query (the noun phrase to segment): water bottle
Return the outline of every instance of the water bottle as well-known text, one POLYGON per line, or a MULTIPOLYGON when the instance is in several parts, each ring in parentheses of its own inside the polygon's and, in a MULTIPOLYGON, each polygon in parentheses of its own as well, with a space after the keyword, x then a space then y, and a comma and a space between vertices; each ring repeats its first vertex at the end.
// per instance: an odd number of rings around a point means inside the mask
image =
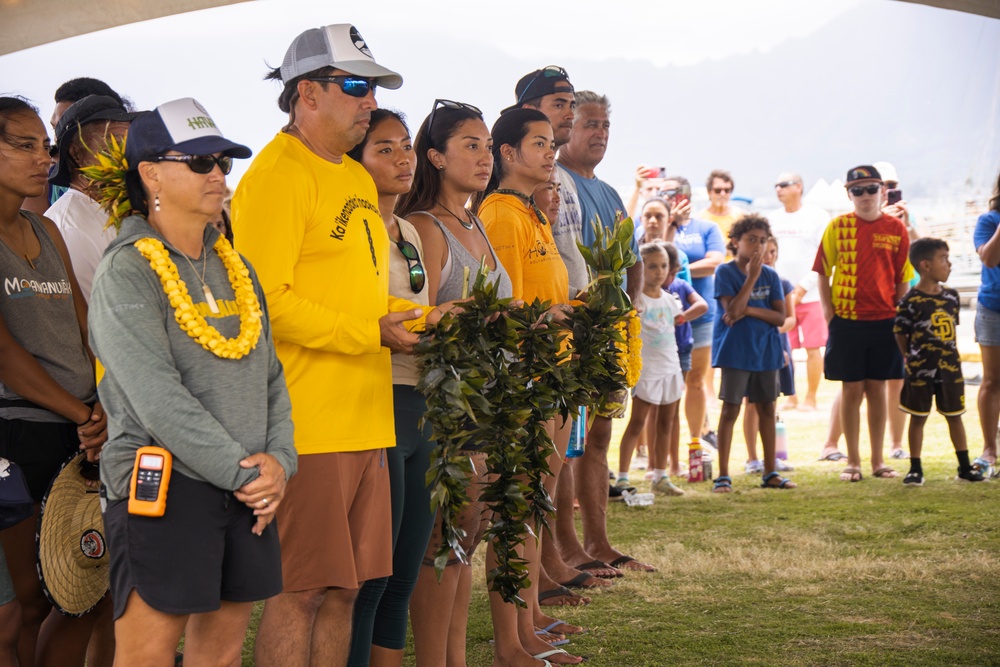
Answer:
POLYGON ((631 493, 627 490, 622 491, 622 497, 626 505, 632 507, 641 507, 654 505, 654 493, 631 493))
POLYGON ((692 483, 705 481, 705 477, 703 465, 703 451, 700 442, 700 437, 693 437, 689 447, 689 459, 688 482, 692 483))
POLYGON ((574 421, 571 430, 569 443, 566 454, 567 459, 577 458, 583 456, 585 447, 586 423, 586 408, 581 406, 578 417, 574 421))
POLYGON ((788 456, 787 445, 787 438, 786 427, 779 414, 776 418, 775 437, 775 451, 777 459, 787 460, 788 456))

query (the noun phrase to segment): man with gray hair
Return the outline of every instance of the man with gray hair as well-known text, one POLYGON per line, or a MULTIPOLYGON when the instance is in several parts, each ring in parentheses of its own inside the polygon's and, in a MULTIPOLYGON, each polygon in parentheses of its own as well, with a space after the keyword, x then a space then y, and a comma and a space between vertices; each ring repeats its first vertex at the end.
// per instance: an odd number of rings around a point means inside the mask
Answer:
MULTIPOLYGON (((607 400, 607 409, 596 413, 587 437, 587 445, 584 456, 573 460, 565 467, 557 487, 557 541, 564 560, 580 570, 606 576, 609 568, 652 571, 652 566, 641 563, 613 548, 608 538, 606 520, 609 493, 608 474, 608 451, 611 434, 611 419, 624 416, 628 392, 623 390, 607 400), (573 518, 572 503, 574 494, 579 501, 584 533, 583 551, 579 550, 573 518)), ((597 220, 608 229, 613 225, 617 215, 625 213, 625 205, 614 188, 596 177, 595 168, 605 157, 610 129, 610 103, 607 97, 591 91, 575 91, 576 107, 574 121, 569 140, 559 151, 558 161, 570 174, 578 192, 582 217, 581 242, 587 246, 593 246, 596 240, 592 223, 597 220)), ((643 270, 634 236, 633 249, 637 257, 636 264, 627 270, 625 288, 633 302, 641 291, 643 270)))

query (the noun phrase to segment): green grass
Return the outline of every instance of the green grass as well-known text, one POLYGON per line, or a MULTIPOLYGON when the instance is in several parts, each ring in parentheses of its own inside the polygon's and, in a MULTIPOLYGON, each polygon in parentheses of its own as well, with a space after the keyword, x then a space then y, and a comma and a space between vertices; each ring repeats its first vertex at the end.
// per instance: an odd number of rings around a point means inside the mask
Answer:
MULTIPOLYGON (((996 573, 1000 542, 993 504, 1000 494, 1000 483, 962 484, 954 482, 956 462, 943 417, 935 415, 928 420, 923 458, 926 480, 924 488, 904 488, 900 479, 872 479, 865 455, 864 482, 848 485, 836 477, 843 464, 816 462, 826 431, 834 384, 823 384, 820 413, 784 413, 797 490, 783 491, 759 489, 759 478, 742 475, 745 452, 741 430, 734 439, 734 494, 711 495, 709 483, 682 484, 687 496, 657 500, 653 507, 631 508, 619 503, 609 507, 609 532, 615 546, 659 568, 657 574, 630 574, 605 592, 592 593, 593 602, 584 608, 555 608, 555 616, 589 628, 591 633, 574 640, 566 649, 589 658, 587 664, 631 667, 682 664, 727 665, 1000 665, 1000 590, 996 573)), ((491 630, 480 551, 477 555, 477 580, 471 605, 467 657, 469 666, 492 665, 491 630)), ((970 409, 965 419, 973 458, 982 450, 973 386, 966 391, 970 409)), ((617 463, 617 445, 625 421, 618 421, 613 439, 612 463, 617 463)), ((891 461, 902 476, 909 462, 891 461)), ((404 665, 415 665, 410 644, 404 665)), ((862 434, 862 452, 867 451, 867 434, 862 434)), ((252 665, 249 651, 243 665, 252 665)))

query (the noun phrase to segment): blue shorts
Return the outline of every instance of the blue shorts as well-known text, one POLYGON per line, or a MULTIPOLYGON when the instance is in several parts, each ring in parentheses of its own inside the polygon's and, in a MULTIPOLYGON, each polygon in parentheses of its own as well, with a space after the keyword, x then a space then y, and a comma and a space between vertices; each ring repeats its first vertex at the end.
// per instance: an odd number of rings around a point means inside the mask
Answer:
POLYGON ((975 326, 975 339, 978 344, 982 346, 1000 346, 1000 312, 994 311, 986 307, 980 303, 976 303, 975 326))
POLYGON ((692 323, 693 344, 693 348, 697 349, 711 346, 713 337, 713 319, 704 316, 692 323))
POLYGON ((691 363, 692 349, 693 348, 689 347, 684 350, 679 350, 679 359, 682 372, 689 372, 691 369, 691 363))

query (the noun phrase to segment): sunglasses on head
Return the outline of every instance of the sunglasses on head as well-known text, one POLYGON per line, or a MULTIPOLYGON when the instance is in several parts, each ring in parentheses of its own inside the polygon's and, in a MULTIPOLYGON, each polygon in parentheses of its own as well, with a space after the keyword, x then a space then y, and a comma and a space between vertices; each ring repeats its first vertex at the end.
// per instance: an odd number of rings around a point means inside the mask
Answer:
POLYGON ((870 195, 874 195, 880 190, 881 186, 878 184, 872 184, 867 186, 852 186, 849 190, 854 197, 859 197, 866 193, 870 195))
POLYGON ((543 78, 565 78, 568 82, 568 75, 564 68, 557 66, 548 66, 538 71, 529 81, 515 104, 520 105, 527 99, 531 99, 538 96, 528 96, 529 91, 538 79, 543 78))
POLYGON ((233 157, 226 155, 219 156, 209 155, 165 155, 156 157, 153 161, 158 162, 168 161, 169 162, 184 162, 194 172, 200 174, 209 174, 217 164, 224 175, 228 175, 231 171, 233 164, 233 157))
POLYGON ((791 186, 797 184, 797 181, 781 181, 783 182, 776 183, 774 187, 777 189, 783 189, 791 186))
POLYGON ((434 143, 431 134, 431 130, 436 112, 439 108, 443 108, 453 110, 467 110, 473 112, 481 119, 483 118, 483 113, 478 107, 468 104, 445 99, 435 99, 431 112, 427 120, 427 136, 429 144, 433 147, 434 143))
POLYGON ((310 81, 330 83, 336 84, 346 95, 359 98, 363 98, 376 88, 375 82, 370 79, 353 75, 333 75, 327 76, 308 77, 310 81))
POLYGON ((408 272, 411 290, 415 293, 421 292, 424 286, 426 275, 417 250, 413 244, 405 240, 401 240, 395 243, 397 247, 407 262, 408 266, 408 272))

